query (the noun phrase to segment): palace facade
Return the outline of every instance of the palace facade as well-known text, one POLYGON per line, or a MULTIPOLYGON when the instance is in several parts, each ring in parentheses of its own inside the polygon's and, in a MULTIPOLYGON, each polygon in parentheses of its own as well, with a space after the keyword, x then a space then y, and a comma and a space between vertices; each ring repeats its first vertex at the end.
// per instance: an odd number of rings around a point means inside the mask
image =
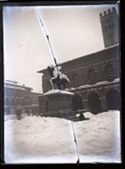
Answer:
MULTIPOLYGON (((102 31, 104 42, 105 49, 88 55, 79 57, 75 59, 62 63, 61 64, 62 68, 62 72, 66 74, 69 78, 70 79, 70 83, 66 85, 66 90, 70 91, 75 93, 75 97, 77 97, 77 98, 73 100, 77 100, 81 99, 82 100, 84 109, 85 109, 94 113, 96 113, 113 109, 118 110, 120 110, 121 104, 120 106, 121 101, 120 92, 120 76, 121 72, 120 57, 119 38, 118 23, 118 16, 115 8, 112 8, 100 14, 100 23, 102 27, 102 31)), ((42 85, 43 93, 47 92, 47 91, 51 90, 51 85, 49 80, 50 76, 47 70, 48 69, 44 69, 37 72, 43 74, 42 79, 42 85)))
POLYGON ((5 82, 4 87, 4 109, 5 115, 9 115, 16 114, 19 109, 21 112, 21 114, 25 113, 29 114, 27 113, 35 114, 39 113, 38 97, 41 95, 40 93, 32 92, 32 88, 28 87, 24 85, 20 85, 16 82, 12 81, 9 81, 9 80, 5 82))

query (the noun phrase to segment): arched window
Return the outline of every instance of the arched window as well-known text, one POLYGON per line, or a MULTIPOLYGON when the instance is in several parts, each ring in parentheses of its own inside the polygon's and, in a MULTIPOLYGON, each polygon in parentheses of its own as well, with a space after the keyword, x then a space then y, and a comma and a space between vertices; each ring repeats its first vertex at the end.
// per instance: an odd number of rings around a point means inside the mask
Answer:
POLYGON ((71 79, 72 87, 76 87, 79 86, 79 77, 78 73, 73 73, 71 79))
POLYGON ((95 83, 96 79, 96 75, 95 70, 91 68, 91 69, 88 70, 87 75, 88 83, 92 84, 95 83))
POLYGON ((75 93, 72 99, 72 107, 74 111, 81 110, 84 108, 84 107, 81 95, 75 93))
POLYGON ((118 92, 118 91, 114 89, 110 89, 106 94, 106 98, 107 104, 109 110, 120 110, 121 105, 120 102, 120 98, 121 100, 120 96, 120 92, 118 92))
POLYGON ((101 108, 100 95, 99 97, 98 93, 94 92, 91 92, 88 96, 88 102, 90 109, 91 112, 95 114, 101 112, 101 108))
POLYGON ((114 78, 114 73, 115 75, 113 64, 107 64, 104 69, 104 76, 105 80, 110 81, 112 81, 114 78))

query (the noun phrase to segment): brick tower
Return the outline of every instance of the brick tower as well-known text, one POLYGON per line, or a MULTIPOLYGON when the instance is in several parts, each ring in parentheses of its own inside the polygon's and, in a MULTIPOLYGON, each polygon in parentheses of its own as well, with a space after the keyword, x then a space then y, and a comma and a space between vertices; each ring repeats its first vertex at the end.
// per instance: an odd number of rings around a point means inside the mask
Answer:
POLYGON ((104 44, 105 48, 108 47, 109 47, 118 43, 119 43, 119 24, 117 12, 114 6, 112 9, 107 9, 109 10, 102 12, 104 13, 100 13, 100 18, 102 29, 104 44))

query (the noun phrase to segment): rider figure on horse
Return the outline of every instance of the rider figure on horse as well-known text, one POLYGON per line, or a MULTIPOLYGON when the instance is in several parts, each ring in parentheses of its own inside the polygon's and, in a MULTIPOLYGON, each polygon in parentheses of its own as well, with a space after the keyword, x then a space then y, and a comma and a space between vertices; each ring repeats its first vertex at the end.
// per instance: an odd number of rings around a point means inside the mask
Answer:
POLYGON ((50 82, 53 90, 54 88, 54 84, 56 84, 59 90, 60 89, 65 89, 66 85, 66 83, 69 83, 70 81, 68 77, 63 73, 59 70, 61 70, 61 66, 58 65, 56 66, 51 65, 53 66, 48 66, 48 70, 50 74, 51 78, 50 77, 50 82))

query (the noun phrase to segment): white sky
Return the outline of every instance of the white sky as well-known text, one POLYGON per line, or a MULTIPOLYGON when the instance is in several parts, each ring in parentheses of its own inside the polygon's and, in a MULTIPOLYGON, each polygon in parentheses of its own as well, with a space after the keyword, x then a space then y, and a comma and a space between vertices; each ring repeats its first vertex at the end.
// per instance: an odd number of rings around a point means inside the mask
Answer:
MULTIPOLYGON (((34 7, 10 7, 4 7, 3 13, 4 19, 3 17, 4 23, 3 22, 4 30, 4 75, 6 80, 13 80, 17 81, 22 84, 32 87, 34 91, 41 91, 41 75, 36 72, 49 66, 47 65, 53 64, 53 59, 52 59, 48 44, 36 16, 34 7)), ((113 7, 112 5, 101 5, 97 6, 75 6, 65 7, 67 6, 59 7, 39 7, 40 15, 42 16, 43 20, 51 41, 54 50, 55 56, 60 63, 75 58, 104 49, 102 33, 99 15, 99 13, 104 11, 106 9, 113 7)))

